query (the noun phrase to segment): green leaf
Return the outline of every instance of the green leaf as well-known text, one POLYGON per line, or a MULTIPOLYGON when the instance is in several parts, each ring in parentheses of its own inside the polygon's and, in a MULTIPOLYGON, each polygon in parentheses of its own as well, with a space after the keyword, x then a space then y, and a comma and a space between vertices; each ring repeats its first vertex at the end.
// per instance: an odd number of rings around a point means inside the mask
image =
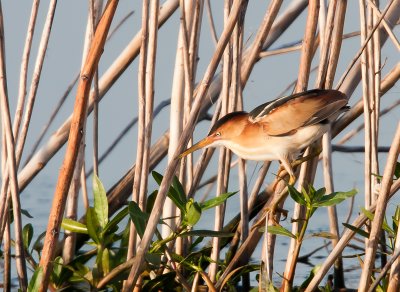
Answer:
POLYGON ((61 226, 63 228, 66 230, 78 233, 88 234, 88 230, 86 225, 74 220, 67 218, 63 218, 63 220, 61 226))
POLYGON ((302 187, 302 191, 301 193, 303 196, 305 201, 306 201, 308 207, 310 205, 312 200, 311 201, 312 193, 312 187, 313 186, 309 185, 309 192, 306 191, 304 187, 302 187))
POLYGON ((195 225, 199 220, 201 216, 202 210, 199 204, 198 203, 193 201, 193 199, 190 199, 186 204, 186 213, 184 219, 184 223, 189 226, 191 227, 195 225))
MULTIPOLYGON (((374 219, 374 214, 368 210, 362 207, 361 210, 364 215, 371 221, 375 220, 374 219)), ((394 230, 391 229, 385 220, 384 220, 382 224, 382 228, 387 232, 390 234, 395 235, 395 234, 394 230)))
POLYGON ((110 271, 110 258, 109 251, 106 247, 103 251, 102 256, 102 268, 104 275, 107 275, 110 271))
POLYGON ((238 192, 228 192, 223 194, 222 194, 217 197, 211 199, 204 202, 200 204, 200 206, 203 211, 217 206, 223 203, 230 197, 236 194, 238 192))
POLYGON ((218 231, 206 230, 192 230, 190 231, 186 231, 179 234, 180 237, 192 236, 205 237, 218 237, 220 238, 231 237, 235 234, 234 233, 218 231))
POLYGON ((186 204, 187 200, 186 194, 184 189, 181 183, 177 177, 175 175, 172 182, 173 186, 173 187, 177 192, 178 197, 179 195, 179 200, 184 204, 186 204))
POLYGON ((296 236, 293 234, 288 230, 281 226, 268 226, 268 229, 267 229, 269 233, 273 234, 286 236, 291 238, 296 239, 296 236))
POLYGON ((346 192, 335 192, 328 195, 323 196, 318 202, 313 202, 313 207, 323 207, 332 206, 340 203, 346 199, 351 197, 355 195, 357 192, 354 188, 353 190, 346 192))
POLYGON ((317 237, 329 239, 335 239, 336 237, 333 233, 327 232, 315 232, 317 233, 313 233, 306 237, 317 237))
POLYGON ((307 206, 307 203, 302 196, 301 193, 296 190, 292 185, 288 185, 288 187, 289 193, 293 200, 299 204, 305 206, 307 206))
POLYGON ((112 220, 107 223, 103 230, 103 233, 105 233, 109 230, 114 228, 116 226, 129 214, 128 207, 129 206, 126 206, 114 216, 112 220))
POLYGON ((104 188, 104 187, 99 179, 96 175, 94 175, 93 180, 93 184, 94 204, 94 208, 99 224, 100 225, 103 230, 104 228, 108 222, 108 204, 106 192, 104 188))
POLYGON ((130 201, 128 206, 129 214, 132 221, 140 238, 142 238, 144 234, 147 222, 149 215, 143 212, 135 201, 130 201))
POLYGON ((34 292, 39 291, 40 285, 42 283, 43 273, 43 269, 40 265, 35 271, 29 283, 28 288, 28 292, 34 292))
POLYGON ((367 238, 369 238, 369 233, 365 231, 350 224, 345 223, 341 223, 344 224, 342 225, 349 229, 355 232, 361 236, 367 238))
POLYGON ((319 265, 316 266, 311 270, 309 275, 305 281, 301 284, 299 291, 304 291, 309 284, 311 282, 315 275, 317 273, 321 266, 319 265))
POLYGON ((101 242, 99 236, 100 234, 101 236, 101 227, 99 221, 98 221, 96 213, 93 207, 89 207, 87 210, 86 217, 86 221, 88 233, 91 238, 96 244, 100 244, 101 242))
POLYGON ((324 188, 320 188, 322 189, 317 190, 314 195, 313 200, 313 202, 317 202, 320 201, 321 198, 325 195, 326 191, 326 189, 324 188))
POLYGON ((24 209, 21 209, 21 213, 27 217, 31 219, 34 217, 26 210, 24 209))
POLYGON ((400 162, 396 162, 395 170, 394 172, 394 176, 397 178, 395 179, 399 179, 400 177, 400 162))
MULTIPOLYGON (((172 186, 171 185, 168 191, 168 196, 181 211, 184 214, 186 210, 185 209, 186 201, 186 197, 183 201, 178 191, 172 186)), ((152 171, 152 175, 158 185, 162 185, 161 184, 163 177, 161 174, 155 171, 152 171)))
POLYGON ((22 235, 23 237, 23 241, 24 247, 27 251, 28 249, 30 244, 33 236, 33 229, 32 224, 29 223, 24 226, 22 235))

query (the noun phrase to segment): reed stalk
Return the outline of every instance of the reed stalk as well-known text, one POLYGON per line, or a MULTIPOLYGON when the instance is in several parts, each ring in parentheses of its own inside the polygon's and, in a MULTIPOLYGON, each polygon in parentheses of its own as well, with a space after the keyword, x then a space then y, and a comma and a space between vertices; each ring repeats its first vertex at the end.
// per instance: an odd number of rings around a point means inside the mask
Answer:
POLYGON ((71 180, 84 129, 83 127, 85 123, 90 87, 94 72, 101 56, 108 31, 116 9, 118 1, 110 0, 107 4, 103 15, 97 27, 85 65, 82 71, 77 93, 68 144, 64 162, 58 179, 48 224, 40 264, 43 270, 43 280, 38 291, 46 291, 48 286, 50 273, 61 222, 64 211, 66 198, 71 180))

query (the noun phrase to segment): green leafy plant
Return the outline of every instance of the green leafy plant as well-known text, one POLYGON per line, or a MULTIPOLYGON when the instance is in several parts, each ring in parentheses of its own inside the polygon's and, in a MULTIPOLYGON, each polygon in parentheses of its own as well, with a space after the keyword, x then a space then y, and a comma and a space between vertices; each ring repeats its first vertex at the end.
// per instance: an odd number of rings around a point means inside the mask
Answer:
MULTIPOLYGON (((325 187, 317 190, 310 184, 307 190, 303 188, 301 192, 297 191, 292 185, 288 185, 288 190, 291 197, 297 203, 305 207, 306 211, 304 218, 297 218, 293 220, 302 222, 301 228, 297 234, 294 234, 282 226, 281 225, 268 227, 268 232, 274 234, 286 236, 292 238, 296 242, 293 254, 294 259, 292 260, 290 270, 284 281, 288 281, 283 285, 288 285, 290 290, 292 289, 296 263, 297 263, 301 247, 303 242, 308 236, 306 236, 306 232, 308 224, 315 211, 320 207, 329 207, 340 203, 346 199, 351 197, 358 193, 354 189, 347 192, 334 192, 330 194, 325 194, 326 192, 325 187)), ((310 234, 309 237, 315 237, 332 238, 334 235, 328 232, 321 232, 310 234)))

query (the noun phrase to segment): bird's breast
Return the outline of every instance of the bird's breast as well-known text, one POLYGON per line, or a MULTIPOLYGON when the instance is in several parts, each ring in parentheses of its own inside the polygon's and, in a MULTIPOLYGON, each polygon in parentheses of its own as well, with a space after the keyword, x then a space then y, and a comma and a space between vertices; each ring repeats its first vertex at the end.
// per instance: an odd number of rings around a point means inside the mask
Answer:
POLYGON ((329 128, 329 124, 317 124, 298 129, 289 135, 281 136, 270 136, 259 130, 254 129, 234 138, 221 141, 219 144, 228 148, 238 156, 244 159, 260 161, 273 160, 277 160, 284 155, 287 156, 296 156, 300 151, 308 146, 323 135, 329 128))

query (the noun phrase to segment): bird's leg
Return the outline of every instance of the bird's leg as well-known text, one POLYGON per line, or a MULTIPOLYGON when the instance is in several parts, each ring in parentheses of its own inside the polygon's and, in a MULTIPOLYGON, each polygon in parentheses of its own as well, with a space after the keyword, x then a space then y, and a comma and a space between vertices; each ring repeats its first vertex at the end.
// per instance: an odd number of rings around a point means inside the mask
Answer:
POLYGON ((322 147, 318 146, 320 147, 316 147, 311 150, 310 153, 305 156, 302 156, 298 158, 291 163, 291 166, 294 168, 305 162, 310 160, 315 157, 319 156, 319 155, 322 151, 322 147))
MULTIPOLYGON (((290 177, 288 182, 290 185, 294 185, 296 178, 294 174, 293 168, 288 157, 284 156, 280 158, 281 164, 280 168, 279 168, 277 176, 278 178, 282 178, 285 174, 284 172, 288 173, 290 177)), ((274 192, 278 182, 278 181, 276 181, 273 187, 274 192)))

